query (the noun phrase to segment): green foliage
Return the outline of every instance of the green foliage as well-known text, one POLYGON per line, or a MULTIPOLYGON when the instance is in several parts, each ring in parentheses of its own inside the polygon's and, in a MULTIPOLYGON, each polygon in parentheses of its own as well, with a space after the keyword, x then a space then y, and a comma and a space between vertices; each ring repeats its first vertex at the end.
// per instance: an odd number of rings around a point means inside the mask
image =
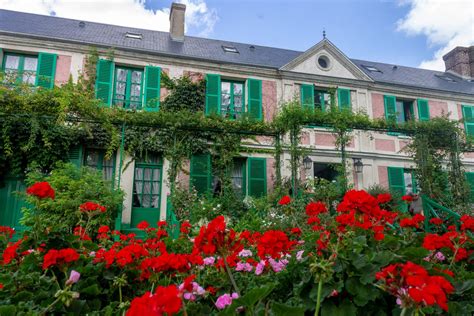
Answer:
POLYGON ((175 111, 182 111, 184 110, 192 112, 200 112, 204 111, 205 95, 205 81, 201 79, 195 82, 188 76, 183 76, 172 80, 166 73, 162 72, 162 85, 167 89, 169 93, 159 107, 163 110, 172 112, 175 111))
POLYGON ((21 223, 27 226, 34 226, 35 222, 40 221, 44 229, 58 231, 66 231, 71 232, 74 227, 79 223, 82 217, 79 207, 82 203, 89 201, 94 202, 106 207, 107 211, 94 217, 91 221, 91 229, 95 231, 100 225, 112 225, 117 215, 118 209, 122 203, 123 193, 119 190, 112 189, 112 183, 103 180, 102 172, 86 167, 78 168, 71 164, 63 164, 52 170, 51 175, 45 175, 40 172, 35 171, 28 173, 26 182, 30 185, 37 182, 46 181, 52 186, 56 193, 55 200, 45 199, 38 201, 36 197, 27 196, 27 200, 32 207, 27 208, 23 210, 24 216, 21 223))

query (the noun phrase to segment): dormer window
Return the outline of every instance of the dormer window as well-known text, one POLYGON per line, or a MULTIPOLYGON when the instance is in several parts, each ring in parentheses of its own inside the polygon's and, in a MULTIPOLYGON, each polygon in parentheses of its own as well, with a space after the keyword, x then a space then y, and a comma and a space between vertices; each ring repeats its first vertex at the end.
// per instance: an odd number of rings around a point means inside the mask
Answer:
POLYGON ((142 34, 137 33, 127 32, 125 36, 127 38, 141 40, 143 38, 142 34))
POLYGON ((222 50, 223 48, 224 52, 229 53, 237 53, 238 55, 239 51, 233 46, 228 46, 222 45, 222 50))

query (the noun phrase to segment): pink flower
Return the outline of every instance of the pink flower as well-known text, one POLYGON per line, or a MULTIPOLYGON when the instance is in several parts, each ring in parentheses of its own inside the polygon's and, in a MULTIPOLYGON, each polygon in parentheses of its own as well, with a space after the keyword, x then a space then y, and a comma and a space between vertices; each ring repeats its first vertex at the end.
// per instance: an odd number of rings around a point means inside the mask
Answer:
POLYGON ((78 282, 80 278, 80 273, 74 270, 72 270, 70 274, 69 278, 66 282, 67 285, 74 284, 78 282))
POLYGON ((255 274, 257 275, 261 275, 265 267, 265 261, 261 260, 257 265, 255 270, 255 274))
POLYGON ((443 253, 438 251, 435 255, 435 258, 440 261, 444 261, 445 259, 445 255, 444 257, 443 253))
POLYGON ((215 304, 218 309, 223 309, 227 306, 232 304, 232 300, 237 298, 239 297, 237 293, 232 293, 232 295, 226 293, 217 298, 216 302, 215 304))
POLYGON ((249 250, 244 249, 240 251, 238 255, 238 256, 243 257, 249 257, 253 255, 253 254, 251 250, 249 250))
POLYGON ((215 261, 215 258, 213 257, 207 257, 203 259, 204 265, 213 265, 215 261))
POLYGON ((279 261, 274 260, 273 258, 269 258, 269 260, 268 261, 274 272, 279 272, 283 270, 286 266, 288 264, 288 260, 284 259, 282 259, 279 261))
POLYGON ((303 259, 302 255, 303 257, 304 250, 299 250, 301 251, 298 251, 296 255, 296 259, 297 261, 301 261, 303 259))
POLYGON ((253 269, 252 265, 250 263, 244 262, 238 262, 236 266, 236 271, 242 271, 251 272, 253 269))

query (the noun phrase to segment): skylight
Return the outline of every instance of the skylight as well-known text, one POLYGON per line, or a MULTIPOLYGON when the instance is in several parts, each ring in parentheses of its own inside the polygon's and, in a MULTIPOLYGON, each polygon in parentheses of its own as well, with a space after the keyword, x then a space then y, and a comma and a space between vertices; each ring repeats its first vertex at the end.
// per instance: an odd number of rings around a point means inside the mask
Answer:
POLYGON ((138 39, 141 40, 143 36, 141 35, 143 34, 135 33, 127 32, 125 36, 128 38, 134 39, 138 39))
POLYGON ((236 48, 232 46, 228 46, 222 45, 222 50, 223 48, 224 52, 229 53, 237 53, 238 55, 239 51, 236 48))
POLYGON ((369 71, 374 72, 378 72, 382 73, 382 71, 381 71, 377 68, 373 66, 363 65, 362 66, 369 71))
POLYGON ((443 75, 436 75, 437 77, 446 81, 455 83, 456 82, 453 78, 443 75))

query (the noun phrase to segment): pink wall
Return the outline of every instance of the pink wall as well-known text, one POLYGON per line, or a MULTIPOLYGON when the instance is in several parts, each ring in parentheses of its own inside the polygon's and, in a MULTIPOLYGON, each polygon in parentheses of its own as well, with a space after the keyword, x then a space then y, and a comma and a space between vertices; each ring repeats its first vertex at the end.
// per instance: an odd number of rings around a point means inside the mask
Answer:
POLYGON ((315 133, 315 145, 324 146, 334 146, 335 141, 336 139, 334 135, 333 134, 325 133, 315 133))
POLYGON ((191 161, 187 160, 183 163, 182 168, 182 169, 187 171, 188 173, 183 172, 182 170, 180 171, 179 172, 177 178, 177 182, 181 188, 185 189, 189 189, 189 185, 190 179, 189 175, 190 169, 190 162, 191 161))
POLYGON ((402 151, 406 146, 410 144, 410 142, 409 141, 401 140, 399 142, 400 151, 402 151))
MULTIPOLYGON (((163 87, 161 87, 160 92, 160 101, 163 101, 166 97, 168 94, 169 93, 167 89, 163 87)), ((162 68, 161 71, 169 75, 169 69, 167 68, 162 68)))
POLYGON ((466 158, 474 158, 474 153, 472 152, 467 152, 462 155, 466 158))
POLYGON ((204 74, 200 72, 196 72, 190 71, 185 70, 183 73, 184 76, 189 76, 192 82, 196 83, 197 82, 204 79, 204 74))
POLYGON ((383 95, 381 94, 375 93, 373 93, 371 94, 372 98, 372 104, 373 118, 384 118, 385 116, 384 102, 383 95))
POLYGON ((277 110, 277 95, 276 82, 272 81, 268 81, 264 80, 262 83, 262 104, 263 116, 266 122, 272 121, 274 117, 277 110))
POLYGON ((430 117, 439 117, 443 115, 443 114, 446 115, 448 114, 448 106, 447 102, 430 100, 428 101, 429 103, 430 117))
POLYGON ((68 81, 71 74, 71 61, 72 57, 70 56, 62 55, 58 55, 57 57, 56 66, 55 81, 55 85, 59 86, 64 84, 68 81))
POLYGON ((310 136, 308 132, 303 132, 300 138, 300 142, 304 145, 309 145, 310 143, 310 136))
POLYGON ((378 170, 379 182, 380 185, 387 188, 389 187, 388 178, 388 174, 387 167, 385 166, 378 166, 378 170))
POLYGON ((376 139, 375 140, 375 149, 377 150, 386 151, 395 152, 395 142, 394 140, 376 139))

